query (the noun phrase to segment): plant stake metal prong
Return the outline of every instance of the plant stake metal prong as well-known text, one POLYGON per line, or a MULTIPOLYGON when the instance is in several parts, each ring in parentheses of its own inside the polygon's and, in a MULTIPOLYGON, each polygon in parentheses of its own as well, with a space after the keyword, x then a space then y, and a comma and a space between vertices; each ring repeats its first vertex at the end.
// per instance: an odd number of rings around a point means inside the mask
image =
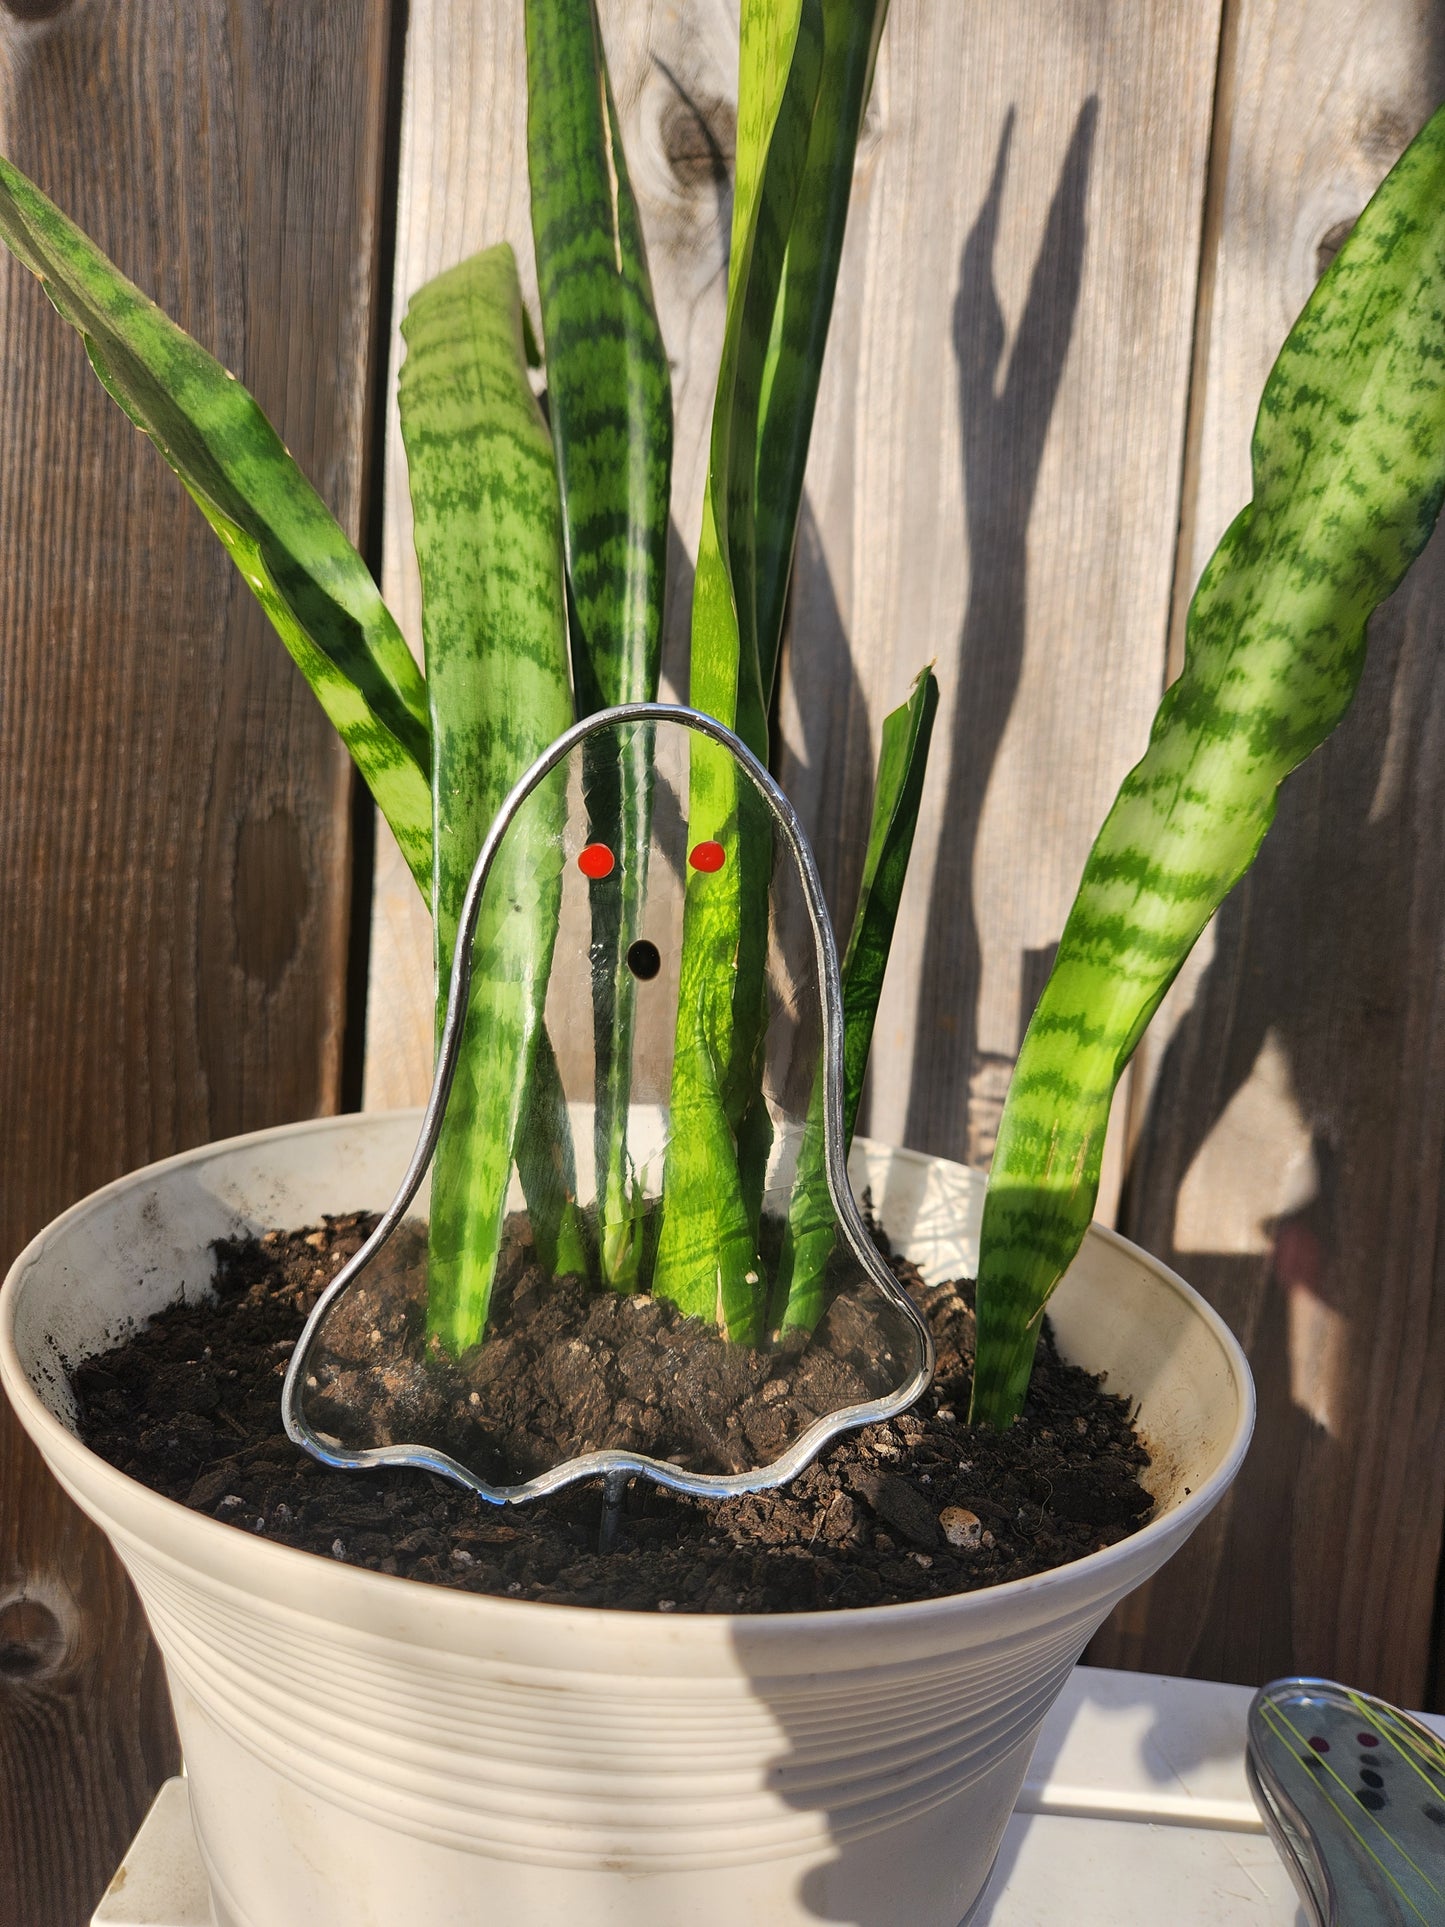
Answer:
POLYGON ((623 1470, 613 1470, 605 1474, 602 1483, 602 1503, 598 1539, 598 1554, 609 1554, 616 1549, 620 1529, 622 1503, 630 1476, 623 1470))

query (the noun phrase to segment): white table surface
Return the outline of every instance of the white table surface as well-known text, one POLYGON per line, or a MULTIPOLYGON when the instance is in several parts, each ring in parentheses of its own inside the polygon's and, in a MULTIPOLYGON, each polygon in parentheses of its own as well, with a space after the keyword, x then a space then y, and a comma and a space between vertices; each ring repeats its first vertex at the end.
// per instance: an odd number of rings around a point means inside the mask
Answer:
MULTIPOLYGON (((1260 1823, 1244 1777, 1243 1748, 1249 1688, 1079 1667, 1046 1721, 988 1890, 969 1927, 1268 1927, 1305 1927, 1290 1881, 1260 1823)), ((167 1781, 93 1919, 93 1927, 210 1927, 206 1887, 192 1838, 185 1781, 167 1781)), ((1445 1735, 1445 1719, 1426 1722, 1445 1735)))

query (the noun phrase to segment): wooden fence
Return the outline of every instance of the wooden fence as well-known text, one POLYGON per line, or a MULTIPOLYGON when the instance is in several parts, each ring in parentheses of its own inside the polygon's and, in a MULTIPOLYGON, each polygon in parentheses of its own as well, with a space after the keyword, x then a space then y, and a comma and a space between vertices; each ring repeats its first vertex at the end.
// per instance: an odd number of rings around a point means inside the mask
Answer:
MULTIPOLYGON (((895 0, 864 140, 813 449, 787 647, 779 769, 813 829, 831 901, 846 916, 859 871, 878 722, 929 658, 944 691, 916 858, 878 1034, 865 1128, 945 1155, 987 1159, 1010 1064, 1089 841, 1178 657, 1187 592, 1248 487, 1248 428, 1282 335, 1371 189, 1445 91, 1444 0, 895 0)), ((410 1101, 424 1088, 430 1029, 421 907, 387 843, 356 809, 344 758, 267 625, 166 470, 107 400, 35 285, 5 261, 0 283, 0 1259, 73 1198, 138 1163, 207 1138, 343 1106, 410 1101)), ((1373 627, 1370 664, 1352 717, 1290 786, 1262 857, 1158 1017, 1116 1112, 1107 1209, 1211 1296, 1248 1344, 1261 1387, 1260 1435, 1232 1504, 1096 1641, 1098 1661, 1248 1681, 1290 1669, 1329 1671, 1413 1704, 1440 1703, 1433 1629, 1445 1504, 1445 1021, 1445 678, 1445 545, 1438 540, 1373 627)), ((397 317, 417 284, 483 243, 510 239, 532 286, 518 0, 0 0, 0 145, 250 386, 375 567, 411 640, 420 638, 403 466, 389 386, 397 317)), ((158 1668, 119 1568, 0 1415, 0 1919, 17 1927, 74 1927, 87 1912, 175 1751, 158 1668)), ((603 22, 674 377, 679 441, 668 665, 678 683, 723 295, 735 84, 736 0, 603 0, 603 22)))

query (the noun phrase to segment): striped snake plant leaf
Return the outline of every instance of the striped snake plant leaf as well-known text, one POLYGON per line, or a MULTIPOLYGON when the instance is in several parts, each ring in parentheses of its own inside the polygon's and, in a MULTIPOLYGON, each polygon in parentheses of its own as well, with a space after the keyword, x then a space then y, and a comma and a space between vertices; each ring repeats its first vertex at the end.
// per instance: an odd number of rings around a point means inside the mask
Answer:
MULTIPOLYGON (((504 244, 470 258, 415 293, 402 326, 407 352, 400 374, 399 397, 420 571, 433 756, 434 936, 440 1026, 461 906, 482 841, 503 799, 524 770, 573 720, 568 670, 560 501, 550 436, 527 377, 520 291, 513 251, 504 244)), ((480 1340, 485 1325, 512 1162, 527 1111, 527 1082, 538 1059, 545 995, 560 899, 560 856, 544 814, 533 812, 510 831, 488 886, 474 942, 475 969, 463 1048, 434 1162, 429 1240, 429 1329, 453 1353, 480 1340), (535 904, 530 918, 507 913, 513 897, 535 904)), ((545 1261, 552 1225, 533 1225, 545 1261)))
POLYGON ((737 152, 727 308, 709 451, 709 468, 694 590, 690 676, 690 701, 725 722, 763 760, 768 752, 768 690, 763 685, 756 624, 756 548, 760 406, 791 231, 804 176, 823 60, 822 0, 745 0, 742 8, 737 152))
MULTIPOLYGON (((760 1056, 764 1032, 768 870, 773 846, 762 804, 725 749, 699 740, 690 755, 688 843, 717 842, 726 854, 720 870, 687 873, 664 1206, 652 1287, 691 1314, 714 1319, 735 1339, 754 1343, 764 1334, 767 1306, 756 1242, 767 1126, 760 1095, 760 1056)), ((743 0, 741 26, 738 136, 728 298, 693 598, 689 700, 727 725, 765 762, 768 718, 757 649, 754 556, 759 395, 821 72, 823 42, 821 0, 743 0)))
POLYGON ((1445 488, 1445 108, 1429 122, 1381 186, 1290 332, 1265 386, 1252 443, 1253 498, 1227 531, 1198 584, 1188 615, 1184 671, 1162 700, 1145 756, 1127 777, 1090 853, 1049 980, 1027 1031, 1002 1117, 984 1213, 978 1281, 978 1346, 972 1418, 1006 1426, 1021 1408, 1045 1302, 1080 1245, 1093 1209, 1112 1090, 1137 1041, 1204 925, 1251 862, 1274 815, 1279 782, 1330 733, 1347 709, 1362 670, 1367 617, 1395 588, 1431 533, 1445 488))
MULTIPOLYGON (((537 1026, 523 1118, 513 1149, 539 1261, 557 1278, 568 1273, 586 1277, 590 1269, 590 1244, 577 1201, 577 1176, 569 1110, 565 1088, 545 1021, 537 1026)), ((545 981, 539 991, 545 1001, 545 981)))
POLYGON ((655 700, 658 684, 669 521, 673 425, 669 367, 653 303, 644 245, 604 57, 594 0, 527 0, 528 162, 545 354, 548 409, 561 487, 563 528, 573 619, 571 641, 579 714, 627 702, 655 700))
POLYGON ((808 450, 853 181, 857 147, 889 0, 822 0, 823 52, 820 80, 805 164, 792 223, 760 391, 756 552, 756 631, 762 689, 770 696, 775 681, 808 450))
MULTIPOLYGON (((673 422, 669 367, 656 316, 641 229, 610 86, 594 0, 527 0, 528 163, 545 351, 548 409, 559 471, 570 603, 572 664, 579 716, 620 703, 655 700, 658 687, 669 526, 673 422)), ((644 902, 649 845, 650 773, 645 735, 632 731, 620 761, 616 741, 593 738, 584 752, 584 782, 594 838, 616 844, 620 886, 593 899, 594 1019, 599 1258, 604 1277, 616 1285, 636 1284, 643 1231, 626 1154, 636 985, 624 959, 644 902)))
MULTIPOLYGON (((844 1017, 844 1142, 851 1146, 882 987, 914 837, 938 697, 938 686, 930 666, 918 676, 906 702, 884 719, 870 829, 858 902, 841 970, 844 1017)), ((770 1326, 811 1331, 825 1309, 825 1274, 836 1238, 836 1218, 826 1177, 821 1066, 810 1103, 776 1279, 770 1326)))
POLYGON ((106 389, 172 467, 230 554, 349 749, 425 894, 431 889, 430 729, 423 678, 366 567, 247 390, 140 290, 18 170, 0 158, 0 237, 40 281, 55 308, 81 335, 92 365, 106 389))

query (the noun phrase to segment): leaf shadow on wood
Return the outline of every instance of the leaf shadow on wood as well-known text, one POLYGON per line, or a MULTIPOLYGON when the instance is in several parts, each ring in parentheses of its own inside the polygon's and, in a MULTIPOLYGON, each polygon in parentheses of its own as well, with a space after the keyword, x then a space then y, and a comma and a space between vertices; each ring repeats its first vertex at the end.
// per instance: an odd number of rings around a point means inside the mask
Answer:
MULTIPOLYGON (((802 612, 807 635, 806 690, 801 690, 787 735, 772 721, 773 769, 810 831, 824 891, 841 951, 854 913, 865 859, 876 749, 854 651, 812 504, 806 493, 801 501, 787 629, 802 612)), ((776 711, 783 677, 773 699, 776 711)))
POLYGON ((1082 102, 1054 191, 1017 334, 1005 362, 1006 328, 993 273, 1016 117, 1013 107, 1004 120, 990 186, 963 248, 953 316, 954 349, 958 365, 969 589, 959 648, 953 731, 929 926, 919 983, 912 1078, 904 1141, 918 1150, 976 1161, 990 1151, 1006 1066, 984 1061, 977 1044, 982 949, 972 876, 983 807, 1022 673, 1027 626, 1029 526, 1046 442, 1077 314, 1087 238, 1086 209, 1098 109, 1096 96, 1082 102))
POLYGON ((1163 1573, 1121 1608, 1089 1653, 1096 1662, 1256 1683, 1286 1672, 1323 1672, 1410 1706, 1425 1702, 1445 1490, 1445 1306, 1440 1254, 1445 1072, 1440 956, 1445 955, 1445 693, 1437 676, 1445 541, 1437 535, 1405 588, 1375 617, 1360 694, 1334 737, 1289 780, 1255 867, 1218 912, 1214 955, 1164 1050, 1126 1183, 1121 1226, 1203 1292, 1242 1338, 1256 1378, 1260 1411, 1254 1445, 1230 1500, 1163 1573), (1279 1164, 1279 1128, 1252 1142, 1246 1108, 1221 1125, 1269 1051, 1283 1066, 1301 1145, 1308 1144, 1314 1179, 1296 1208, 1256 1170, 1279 1164), (1225 1249, 1193 1248, 1213 1211, 1225 1249), (1179 1202, 1188 1184, 1193 1198, 1181 1228, 1179 1202), (1252 1187, 1260 1210, 1240 1210, 1252 1187))

